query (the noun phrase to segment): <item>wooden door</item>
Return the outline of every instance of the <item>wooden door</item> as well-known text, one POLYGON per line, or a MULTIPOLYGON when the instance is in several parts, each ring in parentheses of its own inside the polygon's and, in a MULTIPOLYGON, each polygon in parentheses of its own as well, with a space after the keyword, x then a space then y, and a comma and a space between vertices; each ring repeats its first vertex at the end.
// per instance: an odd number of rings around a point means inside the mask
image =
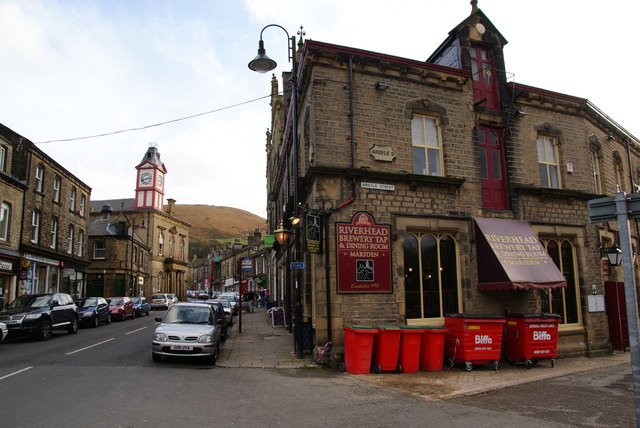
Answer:
POLYGON ((477 139, 476 143, 480 166, 483 208, 488 209, 504 210, 508 209, 508 195, 506 183, 504 160, 504 155, 501 132, 496 129, 480 127, 477 131, 477 139))
POLYGON ((608 319, 610 339, 612 343, 613 348, 617 350, 624 350, 629 348, 629 336, 627 320, 626 303, 624 288, 624 282, 619 282, 608 281, 604 283, 605 287, 605 305, 608 319))
POLYGON ((491 51, 485 48, 477 46, 470 47, 470 56, 472 72, 474 93, 474 102, 486 108, 495 109, 499 109, 499 99, 497 87, 497 77, 494 66, 491 51))

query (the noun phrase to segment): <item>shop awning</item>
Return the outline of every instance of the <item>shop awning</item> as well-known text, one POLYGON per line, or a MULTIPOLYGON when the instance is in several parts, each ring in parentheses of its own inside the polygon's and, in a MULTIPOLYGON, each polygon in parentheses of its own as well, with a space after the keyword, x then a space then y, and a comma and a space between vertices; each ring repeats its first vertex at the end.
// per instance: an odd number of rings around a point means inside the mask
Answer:
POLYGON ((478 290, 515 290, 559 288, 566 286, 566 280, 526 222, 514 220, 474 218, 475 223, 478 276, 478 290))

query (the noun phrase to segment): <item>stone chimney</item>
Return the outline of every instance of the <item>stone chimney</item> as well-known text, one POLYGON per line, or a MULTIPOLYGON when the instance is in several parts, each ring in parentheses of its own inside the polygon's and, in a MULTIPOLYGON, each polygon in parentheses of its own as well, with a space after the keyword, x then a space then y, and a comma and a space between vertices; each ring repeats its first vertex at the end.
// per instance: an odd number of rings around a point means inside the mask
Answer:
POLYGON ((112 211, 112 207, 108 204, 104 204, 106 205, 103 205, 101 211, 102 215, 102 219, 107 220, 105 219, 109 219, 112 211))
POLYGON ((169 198, 167 200, 168 206, 167 210, 167 214, 172 215, 174 215, 174 211, 175 199, 169 198))

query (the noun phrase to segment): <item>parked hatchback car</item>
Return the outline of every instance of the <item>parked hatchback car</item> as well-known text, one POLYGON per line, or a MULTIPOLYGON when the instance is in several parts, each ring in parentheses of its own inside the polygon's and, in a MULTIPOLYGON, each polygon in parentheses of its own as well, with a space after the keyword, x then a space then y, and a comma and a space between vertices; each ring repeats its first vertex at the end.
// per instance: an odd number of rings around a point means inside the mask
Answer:
POLYGON ((131 298, 134 306, 135 315, 139 317, 143 315, 149 315, 150 308, 150 304, 147 301, 145 297, 137 296, 138 297, 133 297, 131 298))
POLYGON ((80 325, 86 326, 97 327, 102 321, 106 324, 110 324, 111 320, 109 308, 109 305, 105 298, 101 297, 86 297, 75 301, 78 308, 80 325))
POLYGON ((169 293, 167 296, 171 301, 172 304, 174 304, 178 302, 179 301, 178 297, 174 294, 169 293))
POLYGON ((221 326, 223 322, 217 315, 214 306, 201 303, 184 302, 175 304, 161 317, 155 318, 162 323, 156 328, 152 343, 152 357, 155 362, 160 361, 163 356, 188 356, 205 358, 211 364, 215 364, 218 357, 221 337, 221 326))
POLYGON ((150 306, 150 310, 160 310, 169 309, 173 303, 171 299, 169 298, 167 294, 160 293, 158 294, 153 294, 151 299, 150 306))
POLYGON ((112 319, 117 319, 123 321, 127 318, 135 319, 135 313, 133 303, 130 297, 113 297, 108 299, 109 303, 109 311, 112 319))
POLYGON ((54 293, 52 294, 29 294, 20 296, 6 306, 4 311, 0 312, 0 322, 6 324, 10 335, 29 334, 41 340, 47 340, 51 338, 54 329, 66 329, 71 335, 78 332, 79 320, 77 307, 70 295, 63 293, 54 293))

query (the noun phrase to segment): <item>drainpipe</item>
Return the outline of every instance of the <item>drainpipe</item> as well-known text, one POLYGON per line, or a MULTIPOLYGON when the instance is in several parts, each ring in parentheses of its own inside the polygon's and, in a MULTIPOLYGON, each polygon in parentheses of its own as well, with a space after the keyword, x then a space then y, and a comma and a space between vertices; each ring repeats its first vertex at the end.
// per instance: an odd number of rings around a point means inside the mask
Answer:
MULTIPOLYGON (((351 54, 349 57, 349 109, 350 131, 351 153, 351 168, 355 168, 355 152, 356 148, 355 135, 354 114, 353 103, 353 57, 351 54)), ((351 182, 352 194, 352 198, 355 199, 357 195, 356 190, 356 180, 354 176, 351 182)))

